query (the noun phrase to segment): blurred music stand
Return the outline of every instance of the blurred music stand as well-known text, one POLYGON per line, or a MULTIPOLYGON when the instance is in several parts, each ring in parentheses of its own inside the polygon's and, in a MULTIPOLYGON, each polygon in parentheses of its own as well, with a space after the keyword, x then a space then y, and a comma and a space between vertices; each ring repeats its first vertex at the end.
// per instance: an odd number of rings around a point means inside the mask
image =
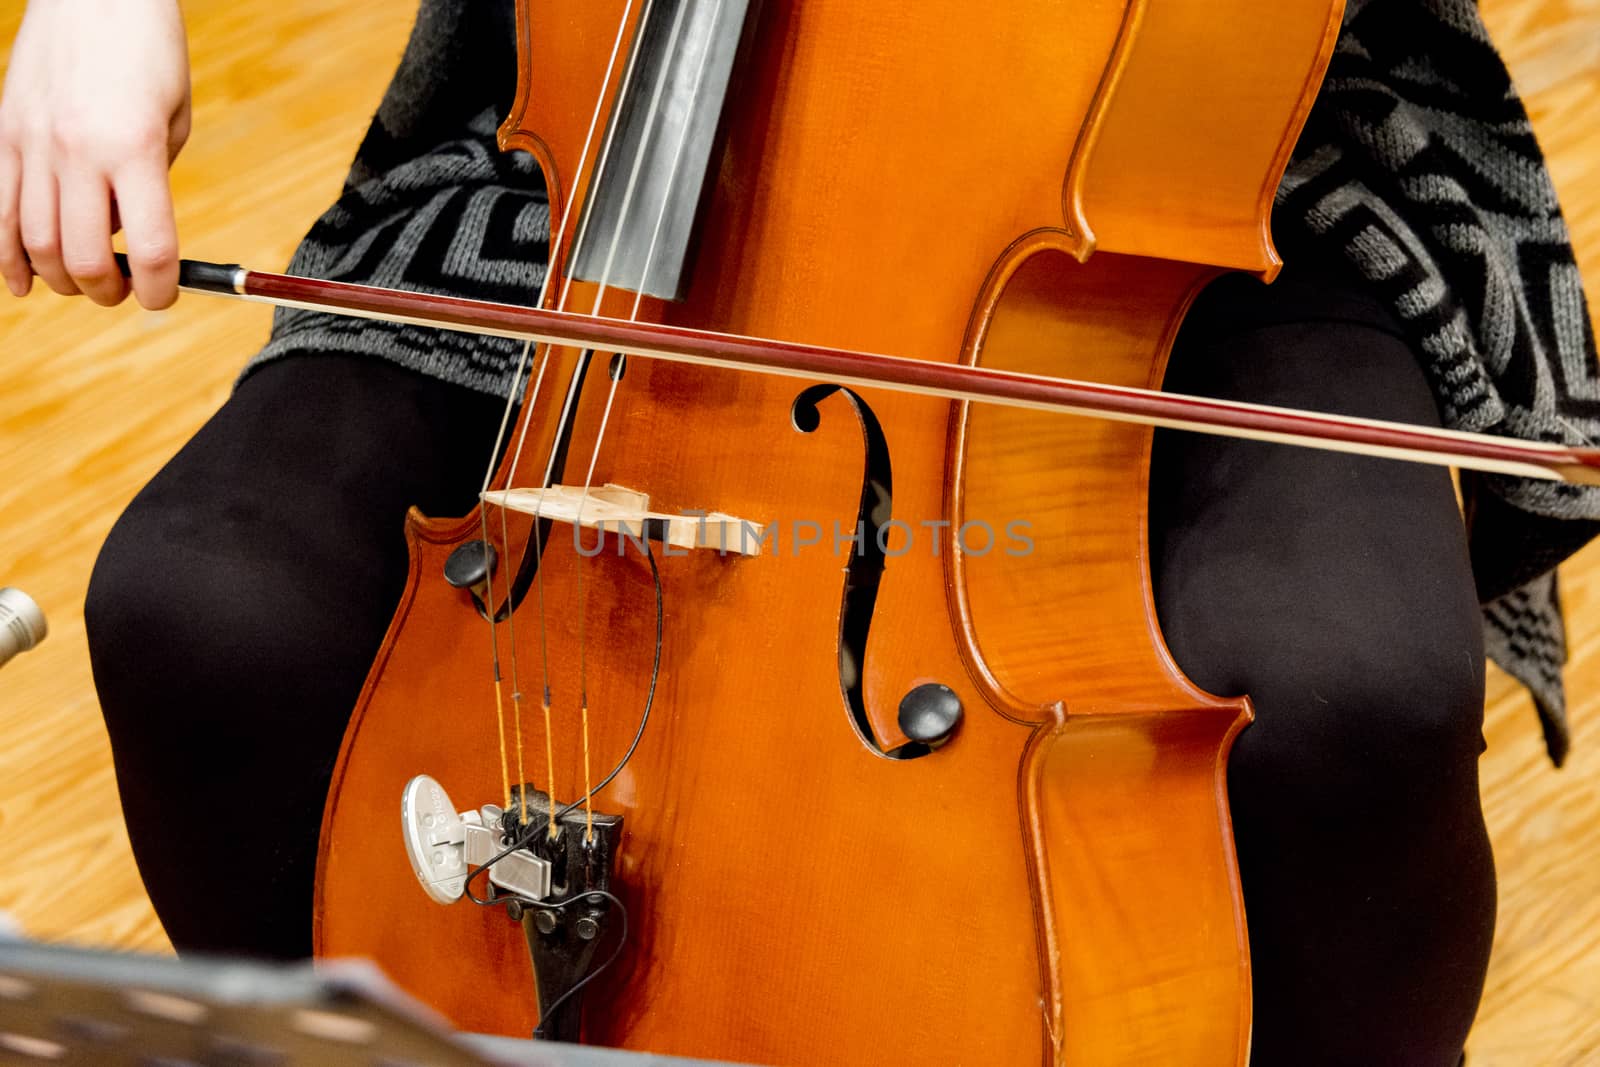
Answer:
POLYGON ((453 1033, 440 1018, 393 986, 371 963, 351 960, 282 965, 225 959, 182 959, 54 947, 5 939, 0 934, 0 1064, 131 1065, 142 1067, 270 1067, 305 1064, 370 1065, 374 1067, 450 1067, 491 1064, 507 1067, 681 1067, 704 1062, 572 1045, 453 1033))

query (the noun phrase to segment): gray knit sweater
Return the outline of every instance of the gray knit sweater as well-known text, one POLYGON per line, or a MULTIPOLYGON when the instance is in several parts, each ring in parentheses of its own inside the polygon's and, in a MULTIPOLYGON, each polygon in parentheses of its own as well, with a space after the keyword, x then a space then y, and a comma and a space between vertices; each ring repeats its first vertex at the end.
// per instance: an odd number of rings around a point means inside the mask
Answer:
MULTIPOLYGON (((1287 258, 1343 259, 1356 268, 1402 323, 1433 385, 1446 424, 1458 429, 1578 444, 1600 441, 1600 370, 1585 299, 1556 197, 1522 105, 1471 0, 1350 0, 1340 40, 1321 94, 1279 192, 1274 233, 1287 258)), ((538 289, 546 260, 549 214, 537 169, 527 155, 498 153, 493 132, 513 92, 514 65, 511 0, 423 0, 407 51, 354 162, 339 201, 315 224, 289 266, 292 273, 523 303, 538 289)), ((1551 758, 1560 763, 1569 744, 1561 672, 1566 653, 1553 567, 1600 530, 1600 490, 1471 474, 1462 479, 1490 656, 1529 687, 1539 709, 1551 758)), ((339 351, 387 359, 456 384, 504 395, 519 347, 513 342, 280 309, 269 343, 250 366, 291 353, 339 351)))

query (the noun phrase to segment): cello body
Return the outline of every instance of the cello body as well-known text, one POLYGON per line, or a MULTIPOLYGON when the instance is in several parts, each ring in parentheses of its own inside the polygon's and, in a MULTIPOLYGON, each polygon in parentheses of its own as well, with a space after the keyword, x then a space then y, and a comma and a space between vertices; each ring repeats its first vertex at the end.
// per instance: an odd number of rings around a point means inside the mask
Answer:
MULTIPOLYGON (((637 749, 594 807, 623 819, 610 885, 628 913, 620 956, 583 991, 581 1039, 595 1044, 754 1063, 1244 1064, 1250 1033, 1249 953, 1227 808, 1226 753, 1250 717, 1247 699, 1214 697, 1188 683, 1166 652, 1153 611, 1145 546, 1148 428, 632 359, 606 422, 606 375, 590 374, 570 419, 576 484, 606 423, 592 481, 648 494, 652 511, 728 513, 772 532, 755 553, 655 551, 653 564, 627 538, 557 531, 530 548, 528 520, 488 526, 503 561, 536 551, 540 586, 493 639, 519 647, 519 692, 551 687, 551 764, 535 695, 509 727, 527 781, 572 801, 586 781, 579 693, 587 693, 591 766, 608 769, 628 748, 648 698, 655 703, 637 749), (960 725, 943 745, 910 748, 897 711, 908 694, 933 685, 960 701, 960 725), (889 547, 873 571, 857 545, 881 534, 889 547), (655 566, 663 611, 657 668, 655 566)), ((1184 313, 1202 286, 1225 269, 1276 274, 1267 214, 1339 29, 1339 0, 1279 3, 1018 0, 999 5, 767 1, 748 27, 711 169, 684 300, 644 299, 641 314, 672 325, 1154 387, 1184 313)), ((498 907, 435 903, 418 888, 395 819, 407 780, 426 772, 466 806, 503 802, 488 624, 442 573, 452 550, 483 535, 478 513, 454 520, 411 514, 411 579, 346 734, 325 813, 315 900, 318 956, 364 955, 462 1029, 527 1035, 541 1019, 526 926, 498 907)), ((623 76, 606 65, 624 0, 518 0, 522 78, 501 142, 540 160, 556 220, 589 189, 586 132, 597 97, 615 99, 623 76)), ((543 468, 578 352, 539 349, 550 384, 527 396, 529 471, 543 468)), ((569 305, 627 318, 634 295, 578 282, 569 305)), ((496 484, 517 482, 507 451, 496 484)))

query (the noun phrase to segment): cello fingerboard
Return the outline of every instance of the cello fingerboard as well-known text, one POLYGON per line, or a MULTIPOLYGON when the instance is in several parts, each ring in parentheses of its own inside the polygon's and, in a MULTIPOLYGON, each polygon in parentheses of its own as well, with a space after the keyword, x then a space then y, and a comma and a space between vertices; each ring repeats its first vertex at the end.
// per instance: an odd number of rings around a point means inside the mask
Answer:
POLYGON ((704 198, 707 173, 739 49, 752 7, 750 0, 656 0, 639 28, 621 94, 601 149, 599 168, 585 207, 572 269, 574 278, 670 300, 681 299, 695 221, 704 198))

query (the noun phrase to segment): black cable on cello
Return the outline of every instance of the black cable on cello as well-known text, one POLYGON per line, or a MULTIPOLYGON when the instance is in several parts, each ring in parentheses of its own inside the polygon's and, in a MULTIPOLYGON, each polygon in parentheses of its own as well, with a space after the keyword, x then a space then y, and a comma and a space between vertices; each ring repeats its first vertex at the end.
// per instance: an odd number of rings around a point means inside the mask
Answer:
POLYGON ((540 1040, 546 1036, 543 1031, 545 1021, 553 1017, 558 1008, 589 984, 618 959, 626 942, 629 930, 627 908, 617 896, 605 890, 589 890, 572 899, 547 906, 553 910, 566 907, 581 900, 586 901, 595 898, 603 898, 610 901, 619 911, 621 926, 615 947, 609 956, 598 965, 592 968, 579 980, 547 1006, 540 1005, 540 1024, 530 1036, 540 1040))
MULTIPOLYGON (((660 573, 648 540, 643 542, 645 556, 650 567, 655 591, 656 627, 654 655, 647 696, 638 726, 629 747, 612 770, 590 792, 558 810, 553 818, 559 819, 583 803, 586 797, 600 791, 622 771, 637 749, 649 720, 658 684, 664 638, 664 594, 660 573)), ((527 846, 543 829, 531 823, 529 828, 509 845, 480 865, 470 870, 464 884, 465 895, 475 903, 484 906, 502 905, 518 898, 513 895, 497 898, 480 898, 472 891, 471 882, 510 853, 527 846)))
POLYGON ((654 657, 646 700, 637 730, 628 748, 612 771, 608 774, 584 796, 566 805, 557 812, 555 818, 559 819, 609 784, 624 768, 631 759, 639 744, 649 719, 658 682, 663 643, 664 623, 664 602, 662 584, 658 568, 648 541, 643 540, 644 553, 651 570, 656 594, 656 628, 654 657))

